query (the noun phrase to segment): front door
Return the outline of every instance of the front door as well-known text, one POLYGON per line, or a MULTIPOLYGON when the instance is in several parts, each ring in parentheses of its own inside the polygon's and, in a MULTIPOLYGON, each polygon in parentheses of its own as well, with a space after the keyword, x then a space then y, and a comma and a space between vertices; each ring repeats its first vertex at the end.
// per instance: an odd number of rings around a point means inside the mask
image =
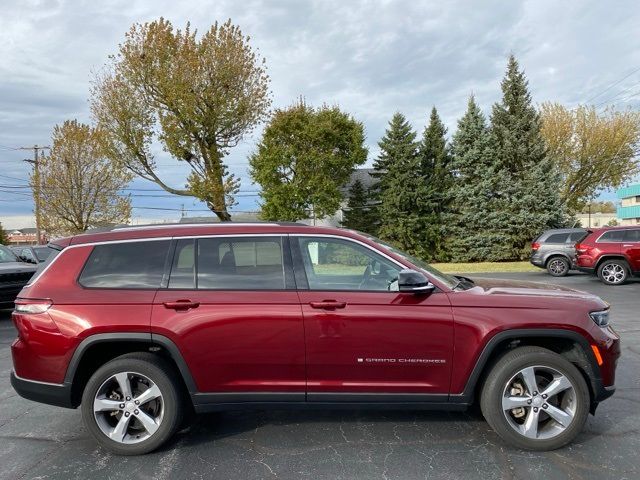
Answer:
POLYGON ((305 394, 304 334, 301 310, 294 286, 287 238, 280 236, 257 235, 228 237, 224 236, 177 240, 168 287, 158 291, 153 305, 152 332, 170 337, 178 347, 189 366, 199 391, 205 393, 210 402, 241 401, 303 401, 305 394))
POLYGON ((453 321, 450 304, 446 294, 438 291, 423 296, 397 292, 397 274, 403 267, 393 260, 354 240, 327 236, 292 236, 299 293, 304 317, 307 361, 307 401, 446 401, 449 389, 453 344, 453 321))

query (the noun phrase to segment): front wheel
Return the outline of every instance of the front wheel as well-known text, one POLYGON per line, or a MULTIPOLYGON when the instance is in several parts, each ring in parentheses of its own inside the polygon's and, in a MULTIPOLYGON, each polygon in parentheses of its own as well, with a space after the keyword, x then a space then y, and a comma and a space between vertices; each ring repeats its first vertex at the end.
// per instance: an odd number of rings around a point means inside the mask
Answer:
POLYGON ((122 355, 107 363, 97 370, 88 381, 83 393, 81 408, 84 424, 100 445, 115 453, 122 455, 136 455, 148 453, 159 447, 173 435, 179 426, 182 418, 182 410, 180 388, 173 369, 162 359, 152 354, 144 353, 122 355))
POLYGON ((490 371, 481 393, 481 407, 483 415, 489 424, 508 444, 529 450, 553 450, 561 447, 572 441, 582 429, 589 411, 589 394, 586 382, 576 367, 562 356, 544 348, 534 347, 521 347, 511 351, 503 356, 490 371))

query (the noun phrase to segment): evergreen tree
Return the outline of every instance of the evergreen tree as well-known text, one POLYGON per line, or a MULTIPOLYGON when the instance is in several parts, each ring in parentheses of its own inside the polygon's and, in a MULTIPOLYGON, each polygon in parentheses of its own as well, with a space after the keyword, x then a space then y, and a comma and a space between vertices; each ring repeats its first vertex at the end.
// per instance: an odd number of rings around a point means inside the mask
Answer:
POLYGON ((374 174, 379 180, 376 191, 379 201, 378 210, 381 224, 379 234, 383 238, 397 245, 408 252, 427 259, 433 254, 425 243, 425 233, 434 219, 424 215, 424 202, 427 197, 427 187, 422 170, 420 158, 417 153, 416 134, 402 114, 396 113, 392 119, 386 132, 379 144, 381 152, 374 166, 375 170, 374 174))
POLYGON ((440 118, 435 107, 433 107, 430 116, 429 123, 425 129, 418 147, 421 173, 426 184, 422 201, 422 214, 431 221, 424 233, 425 246, 431 253, 428 258, 442 260, 447 259, 448 255, 445 250, 445 221, 451 201, 450 190, 452 181, 449 149, 446 139, 447 130, 440 118))
POLYGON ((376 190, 379 194, 385 187, 385 173, 389 170, 389 165, 395 163, 400 159, 406 159, 416 155, 416 145, 415 141, 416 135, 411 126, 402 113, 396 112, 393 116, 383 137, 378 143, 380 150, 380 154, 373 164, 374 170, 372 176, 377 179, 376 190))
POLYGON ((341 223, 343 227, 371 234, 376 234, 378 220, 376 211, 372 206, 369 192, 364 186, 360 180, 356 180, 349 189, 347 207, 344 212, 343 220, 341 223))
POLYGON ((501 102, 495 104, 491 115, 490 142, 494 188, 493 228, 504 248, 494 252, 498 257, 492 260, 524 258, 527 244, 544 229, 561 226, 566 220, 565 209, 560 198, 560 177, 552 160, 547 156, 544 141, 540 132, 541 127, 539 115, 532 103, 527 81, 515 58, 512 54, 508 62, 507 72, 501 83, 503 95, 501 102))
POLYGON ((452 259, 456 261, 480 261, 492 257, 495 251, 500 248, 500 234, 493 231, 494 220, 496 208, 494 194, 494 170, 489 148, 489 132, 485 117, 472 96, 469 98, 466 112, 458 122, 458 128, 452 138, 451 149, 452 157, 451 166, 453 174, 450 196, 451 201, 449 214, 447 216, 447 247, 452 259))

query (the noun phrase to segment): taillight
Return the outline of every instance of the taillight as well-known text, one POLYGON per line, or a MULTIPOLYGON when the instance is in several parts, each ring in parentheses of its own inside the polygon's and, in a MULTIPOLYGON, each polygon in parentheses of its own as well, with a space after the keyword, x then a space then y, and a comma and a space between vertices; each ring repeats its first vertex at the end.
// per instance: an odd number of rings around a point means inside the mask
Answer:
POLYGON ((575 246, 576 251, 581 254, 587 253, 590 248, 589 246, 584 245, 580 243, 576 243, 575 246))
POLYGON ((540 247, 540 243, 536 242, 533 242, 531 246, 532 250, 537 251, 540 247))
POLYGON ((15 306, 14 310, 16 313, 29 314, 38 314, 47 312, 53 303, 50 299, 26 299, 20 298, 15 300, 15 306))

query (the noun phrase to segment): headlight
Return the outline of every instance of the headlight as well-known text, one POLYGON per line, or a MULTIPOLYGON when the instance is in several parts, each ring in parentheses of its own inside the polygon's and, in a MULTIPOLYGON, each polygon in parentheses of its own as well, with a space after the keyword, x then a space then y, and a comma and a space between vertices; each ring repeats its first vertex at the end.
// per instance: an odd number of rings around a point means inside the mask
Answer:
POLYGON ((609 325, 609 311, 608 309, 606 310, 591 312, 589 314, 591 318, 598 326, 603 327, 609 325))

